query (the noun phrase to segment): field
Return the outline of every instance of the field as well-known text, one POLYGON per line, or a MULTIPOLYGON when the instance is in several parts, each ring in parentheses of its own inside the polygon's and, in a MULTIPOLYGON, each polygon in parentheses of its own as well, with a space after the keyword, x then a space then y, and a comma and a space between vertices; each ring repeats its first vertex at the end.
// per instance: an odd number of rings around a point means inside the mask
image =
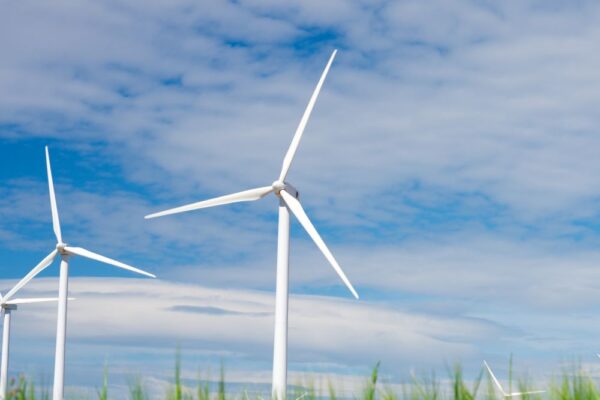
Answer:
MULTIPOLYGON (((440 378, 435 373, 421 377, 413 376, 411 380, 401 385, 388 386, 380 381, 380 366, 378 362, 369 376, 365 377, 363 389, 352 396, 340 396, 333 382, 316 381, 310 378, 291 386, 289 400, 299 399, 306 400, 329 399, 333 400, 347 398, 358 400, 463 400, 483 399, 488 400, 503 399, 502 394, 497 391, 492 380, 483 368, 474 380, 465 379, 461 366, 457 364, 447 368, 445 378, 440 378)), ((545 383, 536 384, 523 377, 513 378, 509 362, 509 375, 506 390, 523 392, 536 389, 547 390, 544 394, 523 395, 514 399, 531 400, 600 400, 600 390, 595 380, 575 363, 568 370, 564 370, 545 383)), ((182 383, 180 359, 176 357, 172 383, 164 395, 164 400, 265 400, 270 396, 266 393, 256 393, 243 390, 235 392, 228 392, 225 369, 221 368, 218 379, 199 376, 194 388, 182 383)), ((43 386, 37 387, 34 381, 21 374, 18 378, 11 378, 7 400, 49 400, 51 396, 51 388, 43 386)), ((146 388, 142 377, 137 377, 129 383, 128 400, 148 400, 157 396, 150 394, 146 388)), ((101 381, 94 400, 107 400, 111 398, 107 372, 101 381)))

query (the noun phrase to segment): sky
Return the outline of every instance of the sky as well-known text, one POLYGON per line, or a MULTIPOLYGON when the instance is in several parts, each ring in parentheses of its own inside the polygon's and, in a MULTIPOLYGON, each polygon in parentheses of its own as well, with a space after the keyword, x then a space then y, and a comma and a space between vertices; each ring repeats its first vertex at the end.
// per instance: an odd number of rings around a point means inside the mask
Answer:
MULTIPOLYGON (((287 179, 299 190, 306 211, 362 298, 355 301, 297 222, 292 222, 289 362, 291 382, 311 373, 351 384, 363 378, 378 360, 387 383, 403 382, 412 370, 429 371, 459 360, 469 375, 477 374, 484 358, 505 376, 510 353, 515 356, 515 371, 544 378, 558 369, 564 360, 578 358, 594 367, 600 333, 600 163, 599 104, 600 55, 600 4, 589 1, 288 1, 59 1, 46 4, 29 0, 5 3, 0 18, 0 255, 4 266, 0 289, 4 293, 54 247, 43 147, 49 145, 64 240, 156 273, 158 280, 143 279, 81 258, 72 261, 70 291, 78 299, 70 304, 66 378, 70 393, 100 385, 103 366, 108 365, 113 385, 125 385, 136 373, 158 388, 172 377, 175 349, 180 345, 184 370, 190 380, 200 371, 217 371, 222 361, 232 382, 268 384, 271 372, 277 223, 277 203, 275 197, 149 221, 142 218, 148 213, 270 183, 277 178, 284 155, 314 87, 333 49, 339 49, 287 179)), ((53 305, 22 306, 14 316, 12 370, 51 377, 56 311, 53 305)), ((57 262, 22 292, 30 296, 57 292, 57 262)))

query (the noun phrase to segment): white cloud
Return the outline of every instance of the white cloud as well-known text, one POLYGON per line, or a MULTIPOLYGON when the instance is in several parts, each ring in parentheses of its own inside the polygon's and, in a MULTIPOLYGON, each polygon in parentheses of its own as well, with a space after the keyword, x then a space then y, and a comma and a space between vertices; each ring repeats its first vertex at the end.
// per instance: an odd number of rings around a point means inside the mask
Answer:
MULTIPOLYGON (((143 360, 142 370, 150 371, 159 378, 169 376, 175 344, 181 342, 185 354, 196 354, 193 358, 202 368, 215 362, 213 354, 222 354, 235 376, 244 371, 244 365, 258 365, 265 370, 265 379, 271 362, 273 294, 268 292, 241 290, 215 289, 189 284, 137 279, 95 278, 71 278, 69 293, 77 299, 69 304, 68 348, 68 369, 77 370, 89 363, 97 365, 105 358, 112 359, 111 367, 119 371, 123 361, 126 365, 143 360)), ((474 343, 505 331, 502 327, 481 319, 442 316, 391 308, 373 303, 305 295, 292 295, 290 303, 290 360, 292 369, 302 373, 320 364, 337 365, 345 371, 364 371, 377 360, 382 359, 392 371, 394 363, 404 358, 438 363, 443 355, 451 359, 478 353, 474 343)), ((55 305, 40 305, 20 306, 15 314, 13 334, 17 350, 13 352, 18 367, 34 353, 39 356, 41 344, 51 349, 55 326, 55 305)), ((56 292, 56 279, 44 278, 31 283, 24 296, 45 296, 56 292)), ((50 356, 51 351, 45 351, 44 357, 50 356)))
MULTIPOLYGON (((304 25, 337 31, 343 47, 320 101, 291 175, 311 203, 322 205, 327 200, 348 205, 335 220, 351 216, 371 196, 400 186, 408 180, 417 180, 450 193, 481 192, 524 219, 552 216, 570 206, 589 216, 589 206, 595 203, 595 125, 599 122, 592 106, 598 97, 588 84, 596 78, 598 61, 594 50, 598 32, 592 16, 599 12, 594 6, 557 11, 512 5, 500 6, 495 10, 473 5, 456 7, 407 2, 370 8, 351 3, 330 4, 337 12, 323 13, 321 9, 300 3, 266 12, 264 6, 224 4, 201 8, 163 4, 143 9, 133 4, 120 11, 104 7, 54 8, 49 14, 26 3, 12 8, 5 18, 13 22, 5 25, 19 44, 3 45, 9 56, 4 66, 8 74, 2 82, 7 88, 5 119, 31 124, 31 109, 55 110, 64 116, 56 123, 88 121, 99 129, 59 133, 82 140, 84 133, 124 146, 122 163, 149 163, 146 168, 160 168, 167 178, 159 183, 163 190, 200 188, 214 194, 272 181, 305 103, 326 58, 327 48, 306 60, 286 59, 291 50, 271 44, 273 38, 286 42, 299 37, 304 25), (388 43, 385 51, 370 55, 371 69, 362 68, 357 58, 370 51, 370 44, 388 43), (160 86, 158 80, 181 75, 185 88, 160 86), (223 44, 230 38, 248 41, 249 47, 229 47, 223 44), (132 15, 149 15, 139 29, 133 30, 132 15), (120 87, 135 94, 132 98, 121 98, 116 92, 120 87), (179 27, 166 23, 167 16, 181 18, 179 27), (26 36, 19 27, 36 25, 26 36), (51 64, 40 76, 39 65, 51 64), (43 85, 31 85, 32 79, 43 80, 43 85), (368 31, 369 42, 359 40, 368 31), (18 113, 25 106, 29 113, 18 113)), ((59 135, 49 125, 43 135, 59 135)), ((141 180, 143 171, 133 175, 141 180)))

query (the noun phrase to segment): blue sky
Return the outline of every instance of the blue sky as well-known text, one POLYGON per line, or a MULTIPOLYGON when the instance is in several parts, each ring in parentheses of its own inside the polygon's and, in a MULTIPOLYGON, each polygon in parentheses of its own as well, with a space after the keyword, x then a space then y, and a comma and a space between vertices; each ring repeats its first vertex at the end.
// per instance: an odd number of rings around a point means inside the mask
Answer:
MULTIPOLYGON (((276 201, 271 199, 149 221, 142 219, 146 213, 273 182, 306 103, 333 48, 339 49, 288 178, 301 191, 304 207, 362 297, 355 303, 305 233, 295 223, 292 228, 290 362, 293 377, 310 370, 350 380, 381 359, 386 380, 400 382, 413 367, 428 370, 458 359, 474 374, 484 357, 501 368, 513 351, 517 369, 545 377, 567 357, 593 362, 599 329, 600 204, 598 82, 599 5, 587 1, 426 2, 411 1, 193 2, 183 0, 164 2, 56 2, 51 5, 25 1, 8 5, 0 16, 0 254, 4 262, 4 291, 53 248, 53 239, 42 146, 49 144, 65 240, 157 273, 160 279, 150 283, 78 258, 73 264, 71 290, 79 299, 71 306, 67 379, 73 390, 100 382, 103 359, 110 364, 117 383, 138 370, 158 385, 169 377, 175 345, 181 342, 190 374, 226 362, 233 381, 269 382, 270 374, 276 234, 276 201)), ((38 305, 15 317, 14 369, 51 373, 54 309, 38 305)), ((29 291, 51 293, 56 283, 56 264, 29 291)))

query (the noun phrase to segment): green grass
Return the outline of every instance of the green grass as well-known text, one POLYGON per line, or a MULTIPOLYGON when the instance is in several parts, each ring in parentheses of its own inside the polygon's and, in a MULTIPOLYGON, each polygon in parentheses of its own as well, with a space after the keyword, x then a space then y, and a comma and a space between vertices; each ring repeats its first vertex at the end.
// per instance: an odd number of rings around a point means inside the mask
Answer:
MULTIPOLYGON (((362 389, 353 396, 343 395, 332 381, 321 382, 309 377, 291 387, 288 400, 318 400, 322 399, 339 400, 345 399, 358 400, 503 400, 483 367, 473 381, 465 379, 461 366, 457 364, 448 368, 447 379, 440 379, 433 373, 419 377, 413 374, 410 381, 400 385, 393 385, 386 383, 378 362, 365 380, 362 389)), ((521 396, 520 400, 600 400, 600 388, 597 382, 576 364, 571 368, 563 371, 544 385, 537 386, 524 377, 513 380, 512 357, 509 364, 507 391, 514 389, 522 392, 534 389, 545 389, 547 393, 521 396)), ((216 384, 211 384, 210 376, 198 374, 195 387, 186 386, 182 381, 180 351, 177 349, 172 383, 164 396, 164 400, 268 400, 268 394, 249 394, 245 389, 240 392, 227 392, 225 369, 221 364, 219 379, 216 384)), ((7 400, 50 400, 49 389, 43 384, 36 388, 34 381, 21 374, 19 377, 10 379, 7 400)), ((152 397, 145 386, 143 377, 137 376, 129 381, 128 398, 132 400, 148 400, 152 397)), ((108 368, 104 368, 101 387, 97 391, 97 400, 111 400, 108 377, 108 368)))
POLYGON ((600 393, 596 384, 593 379, 579 368, 574 367, 569 371, 563 371, 560 377, 554 379, 550 387, 550 394, 554 400, 565 400, 569 399, 576 400, 600 400, 600 393))
POLYGON ((140 376, 136 376, 129 384, 129 399, 134 400, 148 400, 147 392, 144 386, 142 378, 140 376))

